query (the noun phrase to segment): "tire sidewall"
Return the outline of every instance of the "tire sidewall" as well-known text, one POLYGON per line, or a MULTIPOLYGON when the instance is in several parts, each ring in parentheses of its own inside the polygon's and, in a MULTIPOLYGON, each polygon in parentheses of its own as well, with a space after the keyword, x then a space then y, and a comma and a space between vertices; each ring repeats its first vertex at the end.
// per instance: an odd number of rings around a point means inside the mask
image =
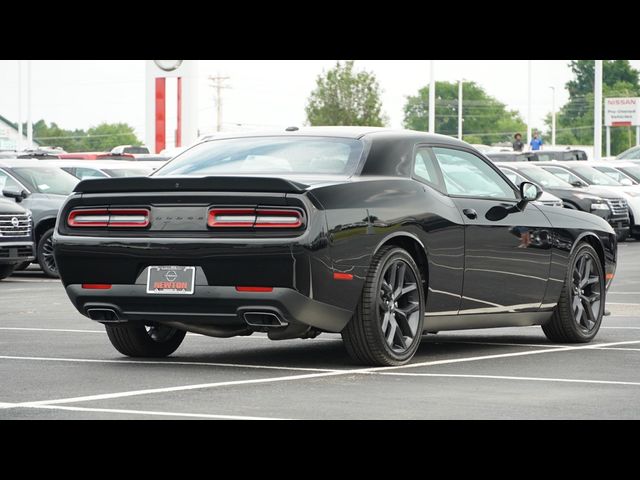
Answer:
POLYGON ((572 322, 572 328, 579 337, 585 340, 592 340, 597 334, 600 328, 604 314, 606 297, 606 293, 604 277, 604 273, 601 261, 596 252, 591 245, 583 244, 576 249, 569 267, 565 281, 565 285, 569 299, 569 308, 572 309, 572 302, 573 294, 571 293, 573 282, 573 272, 580 256, 586 252, 590 255, 593 264, 598 272, 601 300, 596 324, 590 333, 585 333, 576 322, 573 316, 573 311, 570 311, 572 322))
POLYGON ((381 260, 375 273, 373 285, 375 289, 376 300, 377 300, 381 286, 383 274, 391 263, 399 259, 403 260, 412 270, 417 280, 417 284, 419 299, 419 320, 417 332, 412 344, 403 354, 399 354, 391 349, 388 345, 381 328, 381 322, 376 301, 372 307, 375 311, 370 313, 370 317, 376 324, 372 330, 376 341, 384 351, 386 355, 394 360, 394 362, 403 363, 412 358, 419 347, 424 324, 425 302, 423 279, 419 269, 413 259, 404 249, 398 248, 393 248, 386 253, 381 260))
POLYGON ((48 268, 43 259, 43 252, 45 241, 53 235, 53 227, 43 234, 38 242, 37 249, 38 263, 43 271, 47 276, 55 278, 59 278, 59 274, 57 271, 53 272, 48 268))

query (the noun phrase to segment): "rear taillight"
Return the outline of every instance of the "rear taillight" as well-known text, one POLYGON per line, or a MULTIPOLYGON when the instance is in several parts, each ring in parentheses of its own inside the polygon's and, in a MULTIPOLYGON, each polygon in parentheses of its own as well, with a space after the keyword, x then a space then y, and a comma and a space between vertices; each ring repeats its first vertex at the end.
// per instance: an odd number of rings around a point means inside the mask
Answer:
POLYGON ((147 227, 150 223, 150 211, 147 209, 132 209, 107 208, 103 209, 79 209, 71 211, 68 216, 67 223, 69 227, 104 227, 127 228, 142 228, 147 227))
POLYGON ((215 228, 278 228, 295 229, 300 228, 303 224, 303 216, 301 210, 290 208, 280 208, 276 209, 266 208, 213 208, 209 210, 208 219, 208 226, 215 228))

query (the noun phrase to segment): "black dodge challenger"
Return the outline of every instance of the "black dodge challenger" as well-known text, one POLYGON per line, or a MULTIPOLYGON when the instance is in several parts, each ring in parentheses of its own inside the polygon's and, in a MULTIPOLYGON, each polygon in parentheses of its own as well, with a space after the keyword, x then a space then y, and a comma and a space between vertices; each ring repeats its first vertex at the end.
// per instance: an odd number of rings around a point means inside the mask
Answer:
POLYGON ((539 325, 550 340, 561 342, 588 342, 594 338, 602 322, 606 291, 615 273, 617 248, 614 230, 602 219, 592 214, 531 204, 541 193, 536 185, 525 182, 517 189, 492 162, 465 143, 443 136, 418 132, 359 127, 292 128, 274 133, 233 135, 198 143, 148 177, 88 180, 80 182, 59 213, 54 240, 54 255, 67 293, 79 312, 103 324, 114 347, 126 356, 163 357, 177 350, 187 331, 221 338, 266 331, 270 339, 311 338, 323 332, 340 332, 350 355, 358 362, 373 365, 398 365, 408 362, 416 352, 423 334, 444 330, 539 325))

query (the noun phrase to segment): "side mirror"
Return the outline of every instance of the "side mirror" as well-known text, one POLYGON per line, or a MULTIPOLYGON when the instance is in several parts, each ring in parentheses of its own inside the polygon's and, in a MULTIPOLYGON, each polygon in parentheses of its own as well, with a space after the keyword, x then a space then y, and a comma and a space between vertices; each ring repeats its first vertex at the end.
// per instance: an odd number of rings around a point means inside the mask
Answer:
POLYGON ((530 182, 522 182, 519 186, 521 197, 523 201, 529 202, 534 201, 539 199, 543 192, 543 190, 535 184, 530 182))
POLYGON ((16 202, 20 202, 24 199, 28 197, 29 193, 25 190, 9 189, 4 189, 2 192, 4 196, 11 198, 13 198, 16 202))
POLYGON ((587 186, 589 186, 585 184, 585 183, 579 180, 578 180, 571 182, 571 185, 575 187, 581 188, 587 186))
POLYGON ((628 178, 622 178, 620 181, 621 185, 628 186, 632 186, 633 184, 633 182, 628 178))

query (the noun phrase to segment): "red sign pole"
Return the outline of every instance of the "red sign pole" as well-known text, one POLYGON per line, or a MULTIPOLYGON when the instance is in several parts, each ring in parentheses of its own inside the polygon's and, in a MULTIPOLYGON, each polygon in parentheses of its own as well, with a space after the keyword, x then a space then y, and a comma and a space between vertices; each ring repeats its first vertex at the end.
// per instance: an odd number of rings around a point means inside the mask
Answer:
POLYGON ((162 77, 155 79, 155 119, 156 117, 155 126, 155 152, 158 153, 166 148, 166 79, 162 77))

